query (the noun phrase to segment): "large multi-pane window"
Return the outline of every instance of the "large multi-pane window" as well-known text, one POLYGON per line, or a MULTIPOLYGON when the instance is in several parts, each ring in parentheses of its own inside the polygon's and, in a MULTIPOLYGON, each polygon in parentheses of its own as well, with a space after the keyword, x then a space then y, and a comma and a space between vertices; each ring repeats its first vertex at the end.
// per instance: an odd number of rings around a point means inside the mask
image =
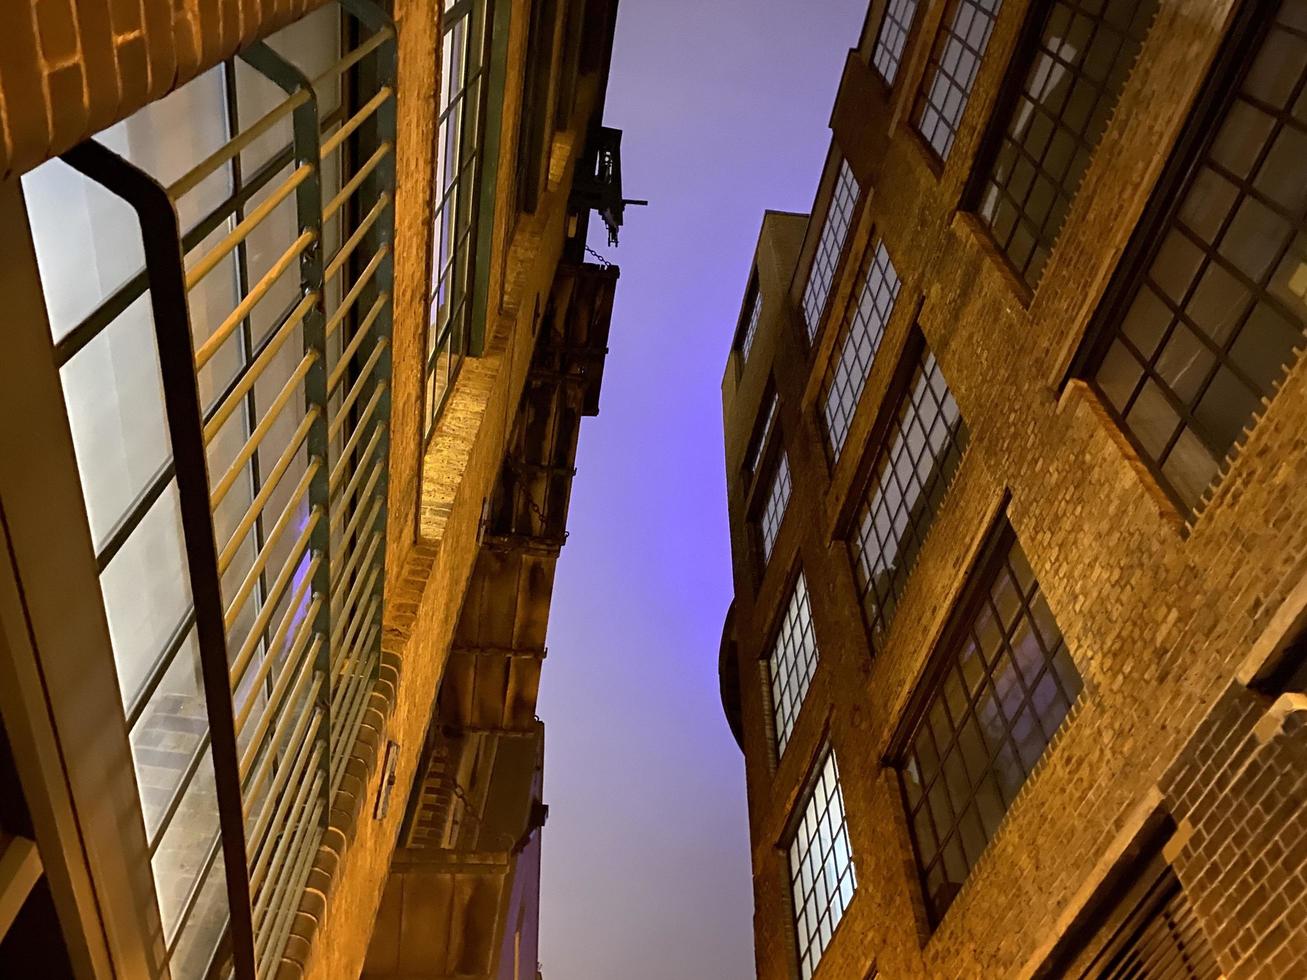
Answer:
POLYGON ((1003 0, 950 0, 943 14, 942 26, 935 39, 922 85, 917 95, 913 115, 916 127, 941 160, 947 161, 1003 0))
MULTIPOLYGON (((249 888, 254 967, 268 976, 281 953, 359 723, 379 651, 385 445, 385 351, 389 334, 393 123, 393 31, 352 23, 332 3, 97 135, 94 141, 23 176, 22 186, 100 578, 101 595, 130 743, 161 926, 161 961, 174 977, 204 976, 230 918, 224 841, 243 834, 248 864, 236 869, 249 888), (165 186, 179 227, 181 266, 146 250, 133 203, 107 188, 113 174, 132 167, 165 186), (197 388, 202 418, 182 432, 165 392, 197 388), (190 326, 193 357, 165 360, 156 339, 167 328, 190 326), (197 571, 189 527, 209 519, 217 566, 197 571), (210 729, 206 703, 215 698, 231 707, 235 747, 210 729), (182 441, 207 462, 207 474, 173 456, 182 441), (343 52, 342 29, 364 35, 354 52, 343 52), (298 68, 313 84, 288 98, 298 68), (217 663, 218 691, 201 680, 217 663), (105 146, 127 162, 105 167, 105 146), (178 297, 165 322, 155 306, 178 297)), ((167 233, 172 213, 151 218, 150 231, 167 233)))
POLYGON ((762 307, 762 298, 755 279, 750 289, 750 296, 746 304, 747 316, 739 344, 739 348, 742 361, 747 362, 753 345, 760 319, 762 307))
POLYGON ((872 63, 888 85, 893 85, 899 68, 906 43, 917 8, 917 0, 889 0, 872 54, 872 63))
POLYGON ((808 342, 815 340, 859 196, 859 186, 847 161, 841 158, 836 179, 802 298, 802 306, 808 342))
POLYGON ((475 302, 477 223, 483 167, 482 151, 485 132, 484 107, 490 37, 486 29, 488 0, 445 0, 442 28, 438 131, 435 162, 434 210, 427 335, 424 433, 430 434, 462 361, 471 330, 471 319, 475 302))
POLYGON ((1256 47, 1238 62, 1243 74, 1224 81, 1224 93, 1210 100, 1215 117, 1201 114, 1190 128, 1195 144, 1177 156, 1178 184, 1162 190, 1155 218, 1142 227, 1136 261, 1129 262, 1096 334, 1087 372, 1180 506, 1195 508, 1224 460, 1265 399, 1271 398, 1301 345, 1307 321, 1307 115, 1307 38, 1300 3, 1287 2, 1261 25, 1256 47))
POLYGON ((791 490, 791 477, 787 454, 781 450, 772 474, 759 519, 759 526, 764 562, 770 559, 787 507, 791 490))
POLYGON ((778 755, 783 755, 816 669, 818 654, 806 581, 801 572, 792 592, 768 658, 768 664, 778 755))
POLYGON ((907 350, 917 361, 898 397, 892 420, 873 466, 871 482, 855 514, 848 543, 866 619, 875 643, 887 630, 910 573, 961 458, 967 436, 962 417, 933 354, 916 337, 907 350))
POLYGON ((856 876, 845 817, 845 811, 834 752, 828 750, 817 770, 817 777, 803 805, 802 815, 789 847, 789 867, 801 977, 805 980, 812 977, 856 890, 856 876))
POLYGON ((948 626, 916 699, 918 708, 897 766, 927 905, 933 920, 939 921, 998 828, 1001 820, 1077 698, 1083 684, 1034 575, 1011 529, 1006 528, 989 543, 948 626))
POLYGON ((880 242, 873 253, 856 307, 851 310, 836 344, 839 354, 824 376, 821 394, 828 450, 835 459, 839 457, 874 359, 899 294, 900 281, 884 243, 880 242))
POLYGON ((1158 0, 1053 0, 1038 5, 1038 41, 1026 55, 1021 86, 1010 103, 997 109, 989 149, 977 170, 978 180, 970 197, 974 210, 991 231, 997 245, 1017 273, 1033 288, 1038 282, 1077 189, 1109 121, 1158 4, 1158 0))

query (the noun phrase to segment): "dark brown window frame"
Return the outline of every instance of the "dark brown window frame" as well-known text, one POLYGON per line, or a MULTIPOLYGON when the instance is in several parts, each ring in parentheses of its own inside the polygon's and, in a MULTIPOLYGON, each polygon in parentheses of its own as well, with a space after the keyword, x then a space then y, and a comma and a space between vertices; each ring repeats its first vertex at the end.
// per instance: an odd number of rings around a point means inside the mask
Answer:
MULTIPOLYGON (((1184 191, 1217 137, 1221 121, 1233 103, 1279 5, 1278 0, 1248 0, 1242 3, 1212 66, 1207 73, 1159 177, 1058 389, 1063 392, 1072 379, 1083 378, 1139 458, 1152 480, 1174 506, 1182 519, 1194 520, 1201 513, 1202 505, 1191 505, 1181 497, 1148 451, 1111 405, 1092 376, 1107 353, 1145 275, 1165 242, 1165 233, 1184 202, 1184 191)), ((1221 483, 1224 469, 1237 454, 1237 446, 1225 455, 1205 498, 1221 483)))

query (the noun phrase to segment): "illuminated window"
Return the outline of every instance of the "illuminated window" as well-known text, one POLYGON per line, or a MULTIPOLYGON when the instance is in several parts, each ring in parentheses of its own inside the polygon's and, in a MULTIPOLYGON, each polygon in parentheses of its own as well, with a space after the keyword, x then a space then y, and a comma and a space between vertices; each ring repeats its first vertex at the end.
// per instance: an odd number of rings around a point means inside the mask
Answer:
POLYGON ((928 672, 920 704, 898 766, 916 857, 930 914, 935 922, 941 918, 997 830, 1001 820, 1080 693, 1082 681, 1030 567, 1010 527, 992 540, 946 630, 937 662, 928 672))
POLYGON ((801 975, 806 980, 812 976, 856 890, 856 877, 845 818, 845 811, 834 752, 828 751, 818 770, 818 776, 803 806, 803 815, 789 848, 789 864, 801 975))
POLYGON ((950 0, 943 16, 943 26, 936 37, 914 110, 914 121, 918 130, 943 161, 948 158, 1001 6, 1001 0, 950 0))
POLYGON ((783 754, 814 674, 818 657, 806 579, 800 574, 793 590, 768 660, 768 665, 776 730, 778 756, 783 754))
POLYGON ((747 362, 754 341, 760 318, 762 303, 762 298, 755 283, 752 287, 752 297, 748 307, 749 311, 744 331, 739 346, 742 361, 747 362))
POLYGON ((883 19, 872 57, 873 63, 888 85, 892 85, 896 77, 917 6, 917 0, 890 0, 883 19))
POLYGON ((790 470, 786 453, 782 449, 766 498, 760 520, 760 528, 764 562, 770 559, 786 511, 791 489, 790 470))
POLYGON ((859 186, 846 160, 841 160, 837 178, 803 295, 802 307, 809 343, 815 339, 859 195, 859 186))
POLYGON ((828 446, 833 457, 839 457, 873 361, 899 293, 900 281, 882 241, 876 248, 856 307, 846 321, 836 345, 840 353, 829 369, 823 381, 821 398, 828 446))
POLYGON ((479 209, 484 123, 480 116, 487 73, 489 36, 486 27, 487 0, 454 3, 445 0, 442 24, 441 65, 434 210, 427 337, 424 433, 430 435, 462 362, 470 332, 476 264, 476 216, 479 209))
POLYGON ((1025 54, 1024 81, 1010 104, 997 110, 994 118, 1000 127, 988 159, 976 170, 981 179, 972 205, 1015 270, 1032 287, 1036 285, 1094 151, 1103 134, 1157 7, 1158 0, 1055 0, 1039 6, 1041 21, 1037 44, 1025 54))
POLYGON ((1264 400, 1272 398, 1303 340, 1307 319, 1307 120, 1303 93, 1307 84, 1307 37, 1301 28, 1300 5, 1285 2, 1276 18, 1266 17, 1255 49, 1239 61, 1243 76, 1218 80, 1224 93, 1205 101, 1213 107, 1190 127, 1193 144, 1178 154, 1173 171, 1185 176, 1162 191, 1133 248, 1137 250, 1103 312, 1085 371, 1178 503, 1185 509, 1194 509, 1264 400))
POLYGON ((850 551, 867 621, 876 642, 887 630, 910 573, 961 458, 967 435, 963 420, 933 354, 921 342, 915 368, 901 392, 891 425, 874 463, 872 481, 855 514, 850 551))

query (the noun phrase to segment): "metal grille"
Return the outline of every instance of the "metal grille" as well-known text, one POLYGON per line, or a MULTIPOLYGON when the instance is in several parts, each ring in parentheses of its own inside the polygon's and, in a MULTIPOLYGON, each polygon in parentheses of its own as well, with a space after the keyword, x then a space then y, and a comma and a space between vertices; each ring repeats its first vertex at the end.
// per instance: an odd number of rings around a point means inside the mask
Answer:
POLYGON ((776 727, 778 756, 783 755, 815 671, 818 656, 808 592, 804 576, 800 573, 790 598, 768 660, 768 668, 776 727))
POLYGON ((1082 682, 1026 558, 1009 528, 994 543, 947 632, 939 672, 928 681, 929 691, 898 768, 909 817, 911 834, 928 907, 935 922, 942 917, 1078 695, 1082 682))
POLYGON ((752 291, 753 295, 748 319, 740 345, 741 357, 743 361, 747 363, 759 324, 762 305, 762 298, 755 284, 752 291))
POLYGON ((888 85, 893 85, 917 8, 917 0, 890 0, 884 15, 872 57, 873 64, 888 85))
POLYGON ((787 454, 782 450, 775 469, 761 516, 760 523, 764 563, 770 559, 786 511, 791 489, 791 480, 787 454))
POLYGON ((444 0, 441 49, 441 80, 435 178, 436 206, 433 221, 428 322, 424 433, 431 434, 464 356, 470 333, 476 265, 477 213, 479 207, 485 118, 485 99, 490 33, 487 29, 487 0, 444 0))
POLYGON ((360 722, 380 655, 389 402, 395 35, 388 20, 364 0, 344 0, 314 13, 23 179, 78 459, 136 767, 170 971, 175 976, 203 976, 227 932, 231 967, 241 979, 274 974, 360 722), (69 256, 83 255, 90 270, 63 267, 69 256), (342 37, 361 40, 342 56, 342 37))
POLYGON ((838 459, 876 354, 899 293, 900 281, 882 241, 874 251, 857 305, 843 326, 836 344, 839 354, 827 371, 822 386, 821 399, 823 406, 827 447, 833 458, 838 459))
POLYGON ((1133 931, 1103 964, 1094 966, 1085 975, 1087 980, 1218 980, 1222 973, 1195 913, 1173 872, 1168 872, 1153 889, 1142 914, 1126 926, 1133 931))
POLYGON ((952 147, 1003 0, 950 0, 942 18, 944 26, 936 36, 921 88, 917 93, 913 116, 916 127, 941 160, 947 160, 952 147))
POLYGON ((1307 155, 1307 35, 1299 3, 1287 2, 1270 24, 1217 122, 1202 121, 1206 140, 1158 229, 1151 236, 1144 259, 1130 271, 1125 294, 1108 315, 1098 355, 1088 373, 1183 509, 1195 508, 1243 430, 1275 391, 1300 347, 1307 322, 1307 185, 1302 172, 1307 155))
POLYGON ((761 423, 755 430, 746 454, 745 467, 746 474, 752 474, 756 471, 774 424, 778 406, 777 396, 773 390, 769 397, 766 413, 761 419, 761 423))
POLYGON ((873 481, 857 510, 849 546, 864 611, 875 642, 879 642, 887 630, 910 573, 961 458, 968 437, 962 417, 932 353, 922 343, 916 365, 898 400, 892 424, 873 464, 873 481))
POLYGON ((810 343, 815 339, 859 195, 859 186, 846 160, 841 159, 836 182, 805 287, 802 304, 807 336, 810 343))
POLYGON ((804 805, 802 817, 789 848, 789 862, 801 975, 806 980, 812 977, 829 942, 856 890, 856 877, 846 825, 844 805, 834 753, 829 750, 818 771, 818 777, 804 805))
POLYGON ((1015 270, 1032 288, 1038 283, 1054 243, 1094 151, 1103 134, 1157 7, 1158 0, 1052 0, 1041 5, 1038 41, 1029 52, 1022 84, 1007 107, 994 115, 1001 125, 985 163, 976 170, 982 177, 972 205, 1015 270))

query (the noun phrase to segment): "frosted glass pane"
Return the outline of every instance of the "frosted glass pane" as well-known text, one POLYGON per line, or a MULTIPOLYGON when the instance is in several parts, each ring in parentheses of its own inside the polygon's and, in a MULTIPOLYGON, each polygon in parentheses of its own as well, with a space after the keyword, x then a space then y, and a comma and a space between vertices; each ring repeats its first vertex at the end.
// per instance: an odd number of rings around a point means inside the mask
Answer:
POLYGON ((116 556, 101 574, 101 586, 124 703, 131 703, 151 667, 191 604, 175 481, 169 485, 116 556))

